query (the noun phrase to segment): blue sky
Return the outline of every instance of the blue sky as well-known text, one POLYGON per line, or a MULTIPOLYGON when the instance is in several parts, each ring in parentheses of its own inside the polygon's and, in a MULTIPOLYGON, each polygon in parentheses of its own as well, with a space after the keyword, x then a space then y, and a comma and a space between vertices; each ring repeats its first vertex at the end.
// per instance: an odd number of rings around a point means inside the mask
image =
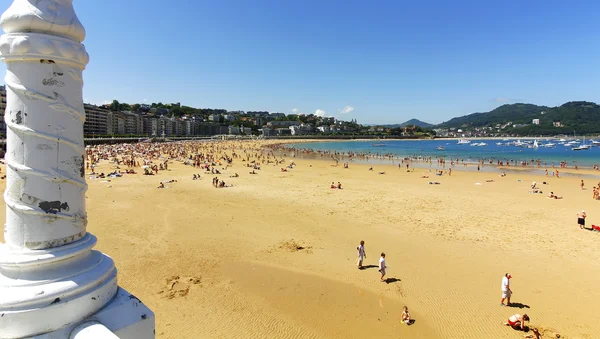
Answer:
MULTIPOLYGON (((240 1, 74 0, 75 9, 87 32, 86 44, 91 60, 85 72, 84 100, 97 104, 117 99, 122 102, 177 102, 196 107, 285 112, 319 113, 362 123, 398 123, 414 117, 436 123, 464 114, 492 109, 504 103, 523 102, 553 106, 575 100, 600 101, 600 1, 458 1, 281 1, 240 1)), ((12 1, 0 0, 3 10, 12 1)))

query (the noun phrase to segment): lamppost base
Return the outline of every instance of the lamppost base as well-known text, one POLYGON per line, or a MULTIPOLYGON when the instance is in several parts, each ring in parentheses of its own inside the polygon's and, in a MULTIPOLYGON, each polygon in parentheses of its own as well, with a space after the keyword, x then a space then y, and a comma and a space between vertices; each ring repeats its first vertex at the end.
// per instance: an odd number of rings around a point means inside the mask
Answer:
POLYGON ((118 288, 117 294, 113 300, 104 308, 95 314, 77 324, 70 325, 58 330, 40 335, 23 339, 59 339, 71 338, 75 334, 74 330, 79 324, 94 321, 100 323, 121 339, 149 339, 155 337, 155 317, 152 311, 137 298, 122 288, 118 288))

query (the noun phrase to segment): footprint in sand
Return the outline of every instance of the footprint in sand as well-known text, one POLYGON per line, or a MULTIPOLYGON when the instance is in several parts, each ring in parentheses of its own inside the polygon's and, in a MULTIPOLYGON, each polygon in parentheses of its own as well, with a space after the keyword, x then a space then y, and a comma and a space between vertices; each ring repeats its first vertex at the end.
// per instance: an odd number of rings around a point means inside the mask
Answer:
POLYGON ((188 295, 191 286, 196 285, 200 285, 201 281, 200 277, 190 277, 172 276, 166 280, 166 286, 160 291, 156 294, 162 294, 162 298, 172 299, 188 295))

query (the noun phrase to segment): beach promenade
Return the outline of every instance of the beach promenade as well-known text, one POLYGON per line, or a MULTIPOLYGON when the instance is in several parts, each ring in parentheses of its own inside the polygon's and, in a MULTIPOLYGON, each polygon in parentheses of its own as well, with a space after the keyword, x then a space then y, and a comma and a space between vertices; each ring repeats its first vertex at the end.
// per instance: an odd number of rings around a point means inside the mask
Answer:
MULTIPOLYGON (((587 211, 587 225, 600 225, 600 201, 592 199, 592 187, 599 185, 600 179, 585 179, 587 190, 581 190, 578 176, 557 178, 534 175, 526 171, 510 172, 504 178, 495 172, 462 171, 460 165, 449 175, 437 176, 420 167, 409 173, 395 164, 385 165, 349 164, 349 169, 328 159, 305 159, 276 156, 284 163, 266 163, 257 157, 262 146, 275 141, 232 141, 217 143, 206 142, 194 149, 218 157, 236 155, 228 165, 223 159, 217 175, 183 163, 183 157, 168 159, 168 168, 146 176, 141 166, 132 168, 137 172, 119 177, 90 179, 91 169, 86 170, 88 229, 100 239, 96 248, 114 258, 119 270, 119 284, 132 291, 156 313, 156 338, 523 338, 523 333, 501 325, 510 315, 527 313, 531 318, 530 326, 541 329, 548 338, 600 338, 599 306, 600 294, 600 233, 578 229, 576 212, 587 211), (502 276, 511 272, 512 307, 500 307, 502 276), (356 268, 356 246, 364 239, 367 256, 363 271, 356 268), (387 282, 380 282, 377 266, 380 252, 385 252, 388 269, 387 282), (410 327, 399 321, 405 304, 416 322, 410 327), (215 188, 210 182, 215 177, 225 181, 227 188, 215 188), (534 180, 543 193, 529 193, 534 180), (330 189, 331 182, 341 182, 343 189, 330 189), (546 198, 551 191, 564 199, 546 198), (261 161, 260 170, 252 172, 257 161, 261 161), (194 174, 200 174, 200 180, 192 180, 194 174), (162 181, 165 188, 156 188, 162 181)), ((95 173, 116 171, 116 164, 104 159, 95 167, 95 173)), ((156 157, 155 165, 167 161, 156 157)), ((129 168, 121 163, 119 171, 129 168)))

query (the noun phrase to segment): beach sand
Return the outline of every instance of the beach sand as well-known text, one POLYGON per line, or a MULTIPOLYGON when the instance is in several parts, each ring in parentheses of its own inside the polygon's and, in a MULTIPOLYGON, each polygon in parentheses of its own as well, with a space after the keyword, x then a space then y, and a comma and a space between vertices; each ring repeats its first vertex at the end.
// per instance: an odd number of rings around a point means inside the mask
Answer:
MULTIPOLYGON (((263 165, 258 175, 248 175, 249 170, 239 158, 220 177, 233 187, 218 189, 210 185, 212 175, 174 161, 156 176, 126 175, 121 178, 88 180, 87 205, 89 221, 88 230, 100 239, 96 248, 114 258, 119 271, 119 284, 137 296, 156 313, 156 338, 522 338, 523 334, 501 325, 510 314, 529 313, 532 327, 542 327, 547 334, 560 333, 562 338, 600 338, 599 306, 600 296, 600 233, 580 230, 576 224, 576 212, 587 210, 587 225, 600 224, 600 201, 591 200, 591 189, 600 179, 586 179, 587 190, 581 191, 577 176, 556 179, 523 172, 500 177, 499 173, 453 170, 452 175, 422 177, 428 171, 422 168, 409 173, 393 165, 376 164, 371 172, 368 165, 351 163, 349 169, 333 166, 333 161, 297 158, 297 166, 288 172, 281 172, 282 165, 263 165), (506 272, 512 273, 513 307, 500 307, 500 282, 506 272), (365 240, 367 269, 357 270, 355 250, 360 240, 365 240), (387 253, 388 283, 380 282, 377 266, 380 252, 387 253), (411 327, 399 323, 403 305, 407 305, 415 322, 411 327), (550 183, 540 186, 544 194, 529 194, 531 181, 550 183), (179 181, 157 190, 158 182, 172 179, 179 181), (551 190, 565 199, 559 200, 545 198, 551 190), (343 190, 328 188, 331 182, 342 182, 343 190), (192 181, 192 173, 202 173, 202 180, 192 181), (439 181, 441 185, 429 185, 428 181, 439 181), (239 178, 228 178, 237 171, 239 178)), ((103 161, 97 170, 109 171, 115 167, 103 161)))

